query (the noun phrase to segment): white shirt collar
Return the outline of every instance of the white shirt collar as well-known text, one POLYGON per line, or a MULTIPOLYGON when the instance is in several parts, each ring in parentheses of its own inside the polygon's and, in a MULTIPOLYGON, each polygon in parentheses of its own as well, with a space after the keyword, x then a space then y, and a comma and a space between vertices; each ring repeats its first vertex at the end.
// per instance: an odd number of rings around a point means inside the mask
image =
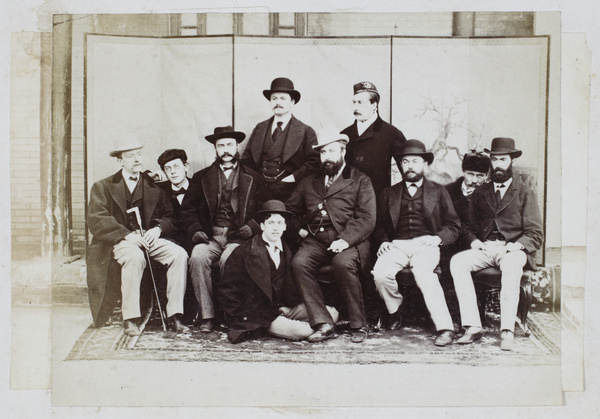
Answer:
POLYGON ((415 182, 405 181, 406 187, 408 188, 411 184, 415 184, 419 189, 422 186, 423 182, 424 179, 422 177, 419 181, 415 182))
MULTIPOLYGON (((346 165, 345 161, 344 161, 338 172, 333 176, 333 177, 334 182, 337 178, 343 171, 346 165)), ((326 186, 328 182, 330 177, 327 174, 325 177, 325 184, 326 186)))
POLYGON ((172 183, 171 186, 173 191, 178 191, 183 188, 186 190, 188 189, 189 185, 189 181, 186 176, 184 181, 181 186, 177 188, 172 183))
POLYGON ((461 185, 461 191, 464 197, 465 196, 469 196, 474 192, 475 188, 476 187, 470 187, 466 185, 464 179, 461 185))
POLYGON ((279 239, 275 242, 271 242, 266 238, 264 233, 263 232, 262 237, 263 241, 266 243, 268 250, 273 251, 273 249, 277 249, 281 252, 283 252, 283 248, 281 239, 279 239))
POLYGON ((137 184, 141 178, 141 173, 133 174, 131 174, 125 171, 125 169, 122 169, 121 172, 126 185, 132 194, 137 184), (138 179, 135 181, 131 180, 130 177, 135 177, 138 179))
POLYGON ((374 112, 372 116, 368 119, 364 121, 361 121, 357 120, 357 126, 358 134, 359 136, 363 134, 367 129, 370 126, 374 123, 378 116, 377 112, 374 112))
POLYGON ((512 183, 513 178, 512 177, 503 183, 498 183, 494 182, 494 190, 500 190, 502 194, 503 189, 505 191, 509 188, 512 183), (504 185, 504 187, 500 188, 499 187, 500 185, 504 185))
POLYGON ((282 132, 286 128, 292 117, 292 113, 291 112, 283 116, 274 116, 273 125, 272 123, 271 132, 272 134, 275 130, 278 122, 282 122, 282 128, 281 126, 282 132))

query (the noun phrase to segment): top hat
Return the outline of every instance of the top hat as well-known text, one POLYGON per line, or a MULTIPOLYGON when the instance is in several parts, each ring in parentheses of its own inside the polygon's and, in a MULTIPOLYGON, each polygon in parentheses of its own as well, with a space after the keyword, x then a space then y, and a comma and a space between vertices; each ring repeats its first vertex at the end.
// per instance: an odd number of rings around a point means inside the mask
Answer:
POLYGON ((256 212, 257 217, 273 213, 281 214, 284 218, 288 219, 293 216, 292 212, 286 210, 285 204, 281 201, 277 200, 270 200, 265 202, 260 210, 256 212))
POLYGON ((363 82, 356 83, 353 87, 354 93, 355 95, 359 93, 366 92, 368 92, 373 93, 377 95, 377 99, 378 101, 380 96, 376 86, 372 83, 367 81, 363 81, 363 82))
POLYGON ((112 157, 118 157, 124 152, 139 149, 143 147, 143 145, 138 141, 136 141, 131 143, 123 145, 116 146, 116 147, 108 153, 112 157))
POLYGON ((473 152, 469 152, 464 155, 462 163, 462 171, 473 171, 481 173, 488 173, 490 169, 491 165, 490 158, 486 155, 482 153, 473 152))
POLYGON ((346 144, 349 142, 349 137, 346 135, 341 133, 334 127, 329 126, 323 129, 317 133, 317 144, 313 145, 313 149, 319 149, 325 146, 334 142, 340 141, 346 144))
POLYGON ((515 149, 515 143, 514 139, 505 137, 497 137, 492 140, 491 150, 485 149, 483 150, 491 155, 509 154, 513 158, 517 158, 522 155, 522 151, 515 149))
POLYGON ((431 164, 434 158, 433 152, 427 152, 425 145, 420 141, 415 139, 411 139, 406 141, 403 145, 402 149, 398 156, 403 157, 401 156, 412 155, 421 156, 424 160, 431 164))
POLYGON ((292 81, 287 78, 282 77, 276 78, 271 82, 271 88, 268 90, 263 90, 263 95, 270 101, 271 94, 275 92, 282 92, 290 94, 291 98, 297 103, 300 101, 301 95, 298 91, 294 89, 294 85, 292 81))
POLYGON ((173 160, 180 159, 183 163, 187 163, 187 155, 184 149, 168 149, 161 154, 158 158, 157 161, 162 170, 165 164, 173 160))
POLYGON ((231 138, 236 139, 237 143, 241 143, 245 138, 245 133, 236 131, 230 126, 226 126, 224 127, 217 127, 214 129, 214 133, 205 137, 206 140, 214 144, 218 139, 227 138, 231 138))

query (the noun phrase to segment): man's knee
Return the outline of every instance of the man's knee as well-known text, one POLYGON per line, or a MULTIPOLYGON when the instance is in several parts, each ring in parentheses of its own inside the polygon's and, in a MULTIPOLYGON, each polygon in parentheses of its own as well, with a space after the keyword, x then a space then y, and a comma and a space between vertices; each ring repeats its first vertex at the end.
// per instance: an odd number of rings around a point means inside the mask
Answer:
POLYGON ((457 253, 453 256, 450 261, 450 271, 470 270, 471 261, 472 257, 472 253, 468 250, 457 253))
POLYGON ((139 266, 143 269, 146 265, 146 259, 143 251, 138 247, 132 247, 125 253, 115 260, 122 266, 128 265, 129 266, 139 266))
POLYGON ((211 251, 207 245, 203 244, 199 244, 194 247, 191 255, 189 259, 190 265, 198 265, 198 264, 210 266, 218 256, 217 256, 211 251))
POLYGON ((341 271, 350 272, 357 272, 359 263, 358 256, 355 252, 342 252, 334 256, 332 260, 332 266, 335 272, 343 272, 341 271))
POLYGON ((373 280, 377 288, 392 280, 395 280, 395 277, 398 271, 394 269, 391 269, 376 265, 372 271, 373 280))

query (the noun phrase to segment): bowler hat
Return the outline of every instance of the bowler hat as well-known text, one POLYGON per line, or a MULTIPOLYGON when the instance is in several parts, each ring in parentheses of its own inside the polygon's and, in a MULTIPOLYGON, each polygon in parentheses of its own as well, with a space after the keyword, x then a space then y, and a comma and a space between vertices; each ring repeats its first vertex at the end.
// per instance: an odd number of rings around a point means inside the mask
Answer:
POLYGON ((142 148, 143 146, 139 141, 135 141, 135 142, 117 146, 112 150, 108 153, 112 157, 120 157, 121 153, 142 148))
POLYGON ((345 134, 340 133, 335 127, 330 126, 320 130, 317 134, 317 144, 312 146, 315 149, 319 149, 325 146, 334 142, 340 141, 346 144, 349 142, 349 137, 345 134))
POLYGON ((522 155, 522 151, 515 149, 515 143, 514 139, 505 137, 497 137, 492 140, 491 150, 483 149, 491 155, 495 155, 508 154, 513 158, 517 158, 522 155))
POLYGON ((366 92, 368 92, 373 93, 377 95, 377 101, 379 101, 379 97, 380 97, 379 93, 376 87, 373 83, 367 81, 363 81, 363 82, 356 83, 353 87, 354 93, 355 95, 359 93, 366 92))
POLYGON ((292 212, 286 210, 285 204, 281 201, 277 200, 270 200, 265 202, 260 210, 256 212, 257 217, 265 216, 272 213, 276 213, 281 215, 287 219, 293 216, 292 212))
POLYGON ((269 90, 263 90, 263 94, 269 101, 271 97, 271 94, 275 92, 282 92, 290 94, 291 97, 297 104, 300 100, 301 96, 300 92, 294 89, 294 85, 292 81, 288 78, 280 77, 281 78, 276 78, 271 82, 271 86, 269 90))
POLYGON ((433 153, 426 151, 425 145, 420 141, 415 139, 411 139, 406 141, 403 145, 401 152, 399 154, 400 157, 409 155, 413 155, 420 156, 426 161, 431 164, 434 158, 433 153))
POLYGON ((476 153, 470 152, 465 154, 462 163, 462 171, 473 171, 481 173, 486 173, 490 170, 491 164, 490 159, 487 155, 480 153, 476 153))
POLYGON ((218 139, 227 138, 231 138, 236 139, 237 143, 241 143, 245 138, 245 134, 242 132, 236 131, 230 126, 223 127, 217 127, 214 129, 214 133, 205 137, 206 140, 214 144, 218 139))

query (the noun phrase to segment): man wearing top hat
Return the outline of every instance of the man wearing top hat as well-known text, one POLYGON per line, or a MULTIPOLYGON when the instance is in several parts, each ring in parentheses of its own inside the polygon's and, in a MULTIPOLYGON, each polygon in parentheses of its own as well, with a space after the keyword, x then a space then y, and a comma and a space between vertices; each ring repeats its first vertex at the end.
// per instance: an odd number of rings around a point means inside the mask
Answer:
POLYGON ((299 231, 304 237, 292 262, 293 273, 307 308, 310 324, 316 330, 307 339, 314 343, 331 337, 334 332, 334 320, 326 307, 323 294, 317 280, 317 270, 325 264, 332 264, 336 283, 347 306, 353 342, 360 343, 367 338, 366 319, 360 277, 369 260, 370 247, 368 239, 375 225, 376 209, 375 195, 369 177, 346 163, 344 159, 348 137, 333 128, 326 128, 318 133, 318 143, 315 147, 320 153, 321 166, 319 172, 303 179, 287 202, 286 207, 298 217, 303 229, 299 231))
POLYGON ((118 267, 120 266, 120 286, 122 297, 122 311, 125 333, 132 336, 140 334, 139 322, 140 316, 140 283, 147 262, 145 252, 154 260, 167 266, 167 312, 169 328, 174 331, 188 333, 189 329, 180 323, 179 318, 183 312, 183 300, 186 288, 187 254, 183 248, 162 237, 175 231, 170 200, 143 170, 142 145, 136 143, 115 148, 109 155, 116 158, 122 167, 119 172, 95 183, 91 188, 87 220, 92 237, 92 241, 88 248, 87 257, 90 306, 96 327, 106 322, 118 297, 118 267), (138 207, 142 226, 138 225, 135 215, 126 211, 138 207), (140 226, 145 233, 140 235, 140 226))
POLYGON ((471 273, 491 266, 499 268, 502 273, 500 298, 501 320, 501 350, 511 350, 514 342, 514 327, 518 306, 521 278, 525 264, 535 268, 535 252, 542 247, 543 241, 542 223, 535 193, 517 177, 513 176, 513 161, 523 153, 515 148, 515 141, 511 138, 500 137, 492 140, 491 150, 485 150, 490 153, 491 165, 491 182, 480 187, 473 193, 471 217, 465 228, 465 237, 471 248, 455 255, 450 262, 450 267, 460 308, 462 325, 467 329, 457 343, 469 344, 482 337, 482 326, 477 304, 475 291, 471 273))
MULTIPOLYGON (((263 233, 245 242, 235 249, 225 263, 217 289, 218 302, 226 315, 226 320, 229 326, 228 335, 233 344, 268 333, 275 336, 295 340, 305 339, 314 332, 308 322, 308 314, 299 294, 292 275, 292 253, 288 245, 282 240, 282 236, 292 215, 281 201, 272 200, 265 203, 255 217, 263 233)), ((335 308, 327 307, 335 322, 339 318, 335 308)))
MULTIPOLYGON (((384 188, 391 185, 391 158, 398 155, 406 139, 402 132, 390 124, 382 120, 378 112, 380 97, 378 90, 372 82, 364 81, 353 85, 354 94, 352 102, 354 110, 355 122, 341 132, 349 137, 346 155, 347 162, 370 177, 377 197, 384 188)), ((401 163, 397 160, 398 168, 401 163)))
POLYGON ((452 244, 459 236, 461 229, 460 222, 448 193, 444 187, 423 177, 426 168, 434 159, 432 152, 427 152, 424 144, 417 140, 407 140, 400 153, 400 169, 404 180, 390 187, 385 188, 379 198, 377 221, 373 235, 373 239, 378 247, 377 259, 372 271, 376 287, 390 314, 389 329, 394 330, 401 326, 400 308, 403 298, 398 289, 398 284, 395 278, 397 273, 406 267, 410 267, 416 283, 423 295, 425 303, 438 332, 435 342, 435 346, 445 346, 453 341, 454 335, 454 327, 438 276, 433 272, 440 260, 440 247, 452 244))
POLYGON ((181 215, 183 224, 194 246, 189 261, 189 269, 201 315, 200 331, 209 332, 213 330, 215 313, 213 290, 212 266, 218 259, 221 267, 226 259, 240 241, 248 239, 261 230, 253 219, 256 209, 256 192, 261 181, 259 174, 239 162, 239 143, 244 140, 246 134, 234 130, 231 126, 215 128, 214 133, 204 138, 215 146, 216 160, 212 165, 198 172, 193 176, 190 189, 182 203, 181 215))
POLYGON ((286 78, 281 77, 273 80, 270 89, 262 91, 265 98, 270 101, 274 116, 258 124, 254 129, 245 148, 242 158, 242 162, 262 175, 265 188, 260 192, 265 201, 271 199, 277 199, 285 202, 290 196, 297 184, 305 177, 315 171, 318 165, 318 154, 313 148, 317 141, 314 130, 293 116, 292 112, 294 105, 300 101, 301 96, 300 92, 294 89, 293 82, 286 78))

